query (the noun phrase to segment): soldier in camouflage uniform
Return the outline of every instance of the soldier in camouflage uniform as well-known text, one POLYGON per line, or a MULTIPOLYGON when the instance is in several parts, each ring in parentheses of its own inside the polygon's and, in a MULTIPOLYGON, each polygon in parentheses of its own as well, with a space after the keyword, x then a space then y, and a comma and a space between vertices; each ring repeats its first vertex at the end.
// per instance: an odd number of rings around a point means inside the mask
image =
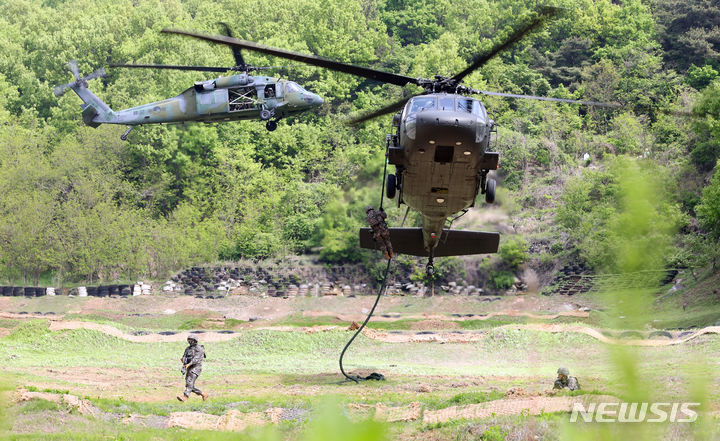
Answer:
POLYGON ((187 339, 189 345, 186 349, 181 359, 183 366, 182 370, 185 374, 186 378, 186 387, 183 395, 178 395, 177 398, 180 401, 186 401, 189 397, 191 392, 202 396, 203 401, 207 400, 208 394, 203 392, 195 387, 195 381, 202 371, 202 364, 203 360, 206 356, 204 346, 197 344, 197 337, 193 335, 189 335, 187 339))
POLYGON ((383 209, 375 210, 370 206, 366 206, 366 220, 372 229, 374 238, 383 252, 385 258, 388 259, 394 257, 392 246, 390 239, 390 233, 385 220, 387 216, 383 209))
POLYGON ((567 388, 572 391, 581 389, 580 388, 578 381, 576 377, 570 376, 569 369, 562 367, 557 370, 558 377, 555 381, 553 389, 560 389, 567 388))

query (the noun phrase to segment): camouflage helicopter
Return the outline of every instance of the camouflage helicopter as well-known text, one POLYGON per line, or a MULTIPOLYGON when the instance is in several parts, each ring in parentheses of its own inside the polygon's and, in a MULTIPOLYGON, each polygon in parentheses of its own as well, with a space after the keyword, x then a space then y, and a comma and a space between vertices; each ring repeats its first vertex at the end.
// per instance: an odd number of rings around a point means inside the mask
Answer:
MULTIPOLYGON (((469 74, 543 24, 545 20, 560 12, 555 8, 543 8, 535 19, 521 27, 503 42, 494 46, 488 53, 477 56, 465 70, 451 77, 437 75, 432 79, 416 78, 340 62, 313 55, 306 55, 225 36, 215 36, 166 28, 163 32, 183 35, 237 48, 242 48, 399 86, 414 84, 423 88, 424 92, 392 103, 374 112, 350 121, 355 124, 387 114, 397 112, 393 118, 394 132, 386 136, 386 154, 388 162, 396 166, 396 172, 387 176, 385 194, 390 198, 397 196, 398 205, 404 203, 422 214, 422 228, 390 228, 391 241, 396 252, 412 255, 429 257, 428 272, 433 271, 433 257, 490 253, 498 252, 499 233, 445 229, 448 218, 473 206, 478 194, 484 194, 486 203, 494 203, 496 183, 487 173, 498 168, 499 153, 490 151, 490 140, 495 124, 488 114, 482 102, 466 95, 480 94, 561 102, 603 107, 620 107, 619 103, 608 103, 500 93, 478 90, 462 84, 462 80, 469 74)), ((360 245, 365 248, 376 248, 370 229, 363 227, 360 231, 360 245)))
MULTIPOLYGON (((249 119, 265 120, 267 131, 274 131, 277 127, 277 121, 284 117, 320 106, 324 102, 321 97, 306 90, 293 81, 271 77, 248 75, 253 71, 274 69, 269 67, 258 67, 246 64, 239 48, 233 48, 233 54, 237 65, 230 67, 188 66, 144 64, 111 64, 109 67, 166 69, 217 72, 239 72, 238 74, 195 83, 194 85, 175 97, 115 112, 88 89, 87 80, 106 76, 106 71, 102 68, 87 76, 81 78, 76 60, 71 60, 68 65, 76 80, 54 88, 54 95, 61 96, 70 88, 83 100, 82 115, 85 124, 94 127, 104 124, 121 124, 129 126, 120 138, 125 141, 129 133, 135 126, 147 124, 181 123, 196 121, 208 123, 249 119)), ((229 30, 226 25, 226 34, 231 35, 229 30)))

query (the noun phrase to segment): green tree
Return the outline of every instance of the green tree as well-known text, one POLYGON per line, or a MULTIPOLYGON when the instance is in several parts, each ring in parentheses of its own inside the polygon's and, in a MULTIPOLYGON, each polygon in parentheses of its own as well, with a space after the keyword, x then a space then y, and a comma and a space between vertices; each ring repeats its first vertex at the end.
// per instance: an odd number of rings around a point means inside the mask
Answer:
MULTIPOLYGON (((720 174, 718 166, 716 164, 715 172, 710 181, 709 185, 703 189, 701 202, 695 208, 701 225, 709 234, 715 245, 720 241, 720 174)), ((712 253, 713 270, 716 268, 718 258, 717 245, 715 247, 716 252, 712 253)))

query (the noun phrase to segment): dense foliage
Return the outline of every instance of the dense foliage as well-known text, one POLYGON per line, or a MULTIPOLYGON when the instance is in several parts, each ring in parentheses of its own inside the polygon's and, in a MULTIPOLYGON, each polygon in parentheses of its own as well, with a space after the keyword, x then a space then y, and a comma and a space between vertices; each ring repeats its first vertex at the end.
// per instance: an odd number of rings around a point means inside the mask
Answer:
MULTIPOLYGON (((414 76, 455 73, 534 13, 535 0, 373 0, 225 1, 165 0, 138 2, 127 0, 0 0, 4 13, 0 21, 0 259, 4 276, 37 279, 48 272, 60 279, 112 279, 163 274, 190 264, 243 257, 259 258, 320 248, 320 257, 328 262, 361 261, 355 231, 363 222, 363 205, 378 204, 385 134, 389 129, 389 117, 373 121, 356 130, 342 124, 348 114, 374 109, 404 92, 397 88, 315 68, 292 68, 281 73, 326 98, 321 110, 284 121, 271 134, 257 121, 211 125, 151 126, 135 129, 127 143, 119 140, 122 127, 104 126, 94 129, 82 126, 78 98, 70 92, 57 100, 51 87, 71 80, 64 63, 76 58, 84 74, 113 62, 226 65, 233 60, 228 49, 158 32, 166 26, 217 34, 219 22, 227 22, 240 38, 414 76)), ((619 154, 645 158, 642 174, 655 177, 668 198, 657 214, 681 223, 682 213, 701 216, 701 233, 716 233, 717 199, 706 178, 720 155, 720 10, 711 0, 558 0, 551 3, 567 8, 565 14, 465 79, 474 88, 626 103, 624 110, 607 111, 529 101, 485 100, 500 128, 495 149, 501 152, 503 184, 526 210, 534 210, 538 186, 548 184, 561 189, 565 177, 576 174, 586 152, 594 165, 578 178, 571 178, 561 204, 550 205, 562 228, 571 233, 566 245, 593 266, 602 267, 611 253, 602 229, 617 208, 617 177, 604 161, 619 154), (698 119, 662 112, 694 108, 698 119)), ((90 83, 90 88, 116 110, 172 96, 210 75, 188 72, 114 69, 108 78, 90 83)), ((528 258, 519 240, 504 248, 512 268, 528 258)), ((249 52, 245 57, 254 64, 277 65, 285 62, 249 52)), ((403 213, 390 209, 391 219, 399 223, 403 213)))

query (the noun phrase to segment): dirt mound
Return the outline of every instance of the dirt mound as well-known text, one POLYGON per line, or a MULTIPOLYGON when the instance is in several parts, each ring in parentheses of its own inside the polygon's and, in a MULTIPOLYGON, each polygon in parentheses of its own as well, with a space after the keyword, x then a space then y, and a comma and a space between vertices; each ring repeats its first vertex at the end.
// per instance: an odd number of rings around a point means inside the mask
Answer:
POLYGON ((412 323, 411 329, 416 330, 437 330, 452 329, 456 329, 461 328, 459 324, 453 321, 432 319, 428 319, 412 323))
MULTIPOLYGON (((500 326, 494 329, 516 329, 557 333, 582 333, 597 339, 605 343, 640 346, 666 346, 684 343, 701 335, 712 333, 720 335, 720 326, 706 327, 684 337, 670 340, 622 340, 605 336, 600 331, 584 326, 560 324, 519 324, 500 326)), ((365 328, 362 333, 369 338, 389 343, 423 342, 464 343, 478 341, 484 338, 486 334, 482 332, 464 332, 460 331, 440 332, 425 331, 413 334, 401 333, 392 333, 365 328)), ((184 341, 191 332, 183 331, 168 335, 153 334, 143 335, 131 335, 112 326, 89 322, 56 320, 50 322, 50 330, 55 331, 67 329, 90 329, 133 342, 173 342, 184 341)), ((303 332, 308 334, 338 330, 344 328, 337 326, 315 326, 309 327, 271 326, 254 328, 260 330, 271 330, 285 332, 303 332)), ((206 332, 201 339, 207 342, 228 341, 242 334, 238 332, 219 331, 221 332, 206 332)))
POLYGON ((184 309, 178 311, 177 314, 184 315, 192 317, 204 318, 210 320, 224 320, 224 315, 217 312, 205 309, 184 309))
POLYGON ((538 415, 542 413, 561 412, 570 412, 574 403, 582 403, 587 408, 588 402, 620 402, 617 398, 610 396, 583 395, 574 397, 565 396, 557 397, 548 397, 512 398, 462 406, 453 406, 435 411, 425 410, 423 417, 423 424, 432 424, 457 419, 475 419, 503 415, 516 415, 520 414, 531 415, 538 415))
POLYGON ((394 407, 389 407, 379 403, 376 404, 374 418, 379 421, 393 422, 404 421, 413 421, 419 419, 421 415, 423 407, 420 402, 413 402, 406 406, 394 407))
POLYGON ((17 403, 18 402, 29 401, 39 399, 54 402, 75 410, 84 415, 98 415, 101 411, 92 405, 88 400, 82 399, 74 395, 66 394, 57 394, 53 393, 28 391, 24 389, 20 389, 16 391, 13 401, 17 403))
MULTIPOLYGON (((476 315, 470 314, 459 316, 451 316, 439 314, 399 314, 375 315, 372 319, 373 322, 391 322, 401 320, 415 320, 453 322, 471 320, 487 320, 498 316, 521 317, 544 320, 552 320, 561 317, 566 317, 589 318, 589 312, 585 311, 563 311, 551 314, 537 314, 513 309, 490 312, 482 315, 476 315)), ((355 321, 363 321, 366 316, 361 314, 339 314, 328 311, 304 311, 302 316, 313 317, 332 317, 338 320, 350 322, 355 321)), ((450 326, 446 323, 443 325, 446 330, 450 326)))

